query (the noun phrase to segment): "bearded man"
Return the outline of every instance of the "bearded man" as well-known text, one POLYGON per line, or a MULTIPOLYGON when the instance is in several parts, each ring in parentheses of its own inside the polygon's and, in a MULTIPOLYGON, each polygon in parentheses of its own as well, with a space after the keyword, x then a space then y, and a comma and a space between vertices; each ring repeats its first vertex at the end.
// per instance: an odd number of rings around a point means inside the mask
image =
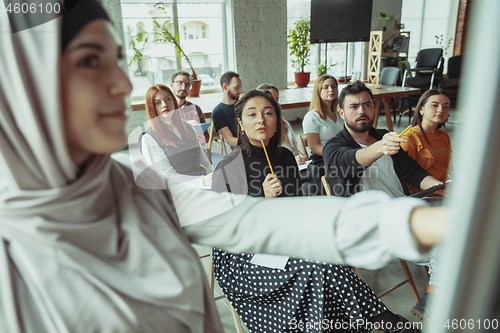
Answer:
POLYGON ((234 110, 234 105, 238 100, 241 93, 242 83, 240 75, 232 71, 228 71, 221 76, 220 83, 223 90, 223 101, 217 105, 212 112, 212 118, 215 129, 225 140, 230 146, 235 147, 237 144, 237 125, 234 110))
POLYGON ((374 105, 372 91, 363 83, 358 81, 346 86, 341 92, 339 98, 339 113, 345 122, 344 129, 326 143, 323 149, 323 157, 327 175, 334 195, 346 197, 365 190, 379 190, 395 197, 400 197, 411 194, 405 184, 408 183, 423 190, 441 183, 426 171, 400 147, 400 143, 407 140, 398 137, 397 133, 384 130, 378 130, 372 127, 374 119, 374 105))

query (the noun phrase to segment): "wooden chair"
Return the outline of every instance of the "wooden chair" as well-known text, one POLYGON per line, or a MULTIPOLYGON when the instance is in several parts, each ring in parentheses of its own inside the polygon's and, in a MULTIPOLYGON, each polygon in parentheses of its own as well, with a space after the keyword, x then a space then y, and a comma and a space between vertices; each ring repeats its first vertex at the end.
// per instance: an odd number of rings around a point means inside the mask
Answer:
MULTIPOLYGON (((202 259, 205 258, 209 258, 210 262, 209 265, 209 272, 208 274, 209 284, 213 295, 214 294, 215 280, 215 278, 213 265, 212 256, 213 248, 210 248, 210 253, 208 254, 203 255, 198 258, 202 259)), ((233 318, 236 330, 237 333, 243 333, 243 329, 242 326, 241 321, 238 314, 232 305, 229 302, 229 304, 233 318)), ((223 293, 223 295, 215 297, 215 294, 214 297, 214 301, 217 301, 225 298, 226 297, 223 293)))
POLYGON ((299 147, 298 147, 304 155, 309 156, 309 155, 307 152, 306 148, 308 145, 306 137, 299 134, 300 135, 297 135, 299 147))
MULTIPOLYGON (((380 298, 395 290, 405 284, 408 283, 411 292, 417 304, 420 299, 419 295, 412 276, 406 261, 400 259, 400 263, 404 272, 406 279, 399 283, 393 287, 377 295, 378 298, 380 298)), ((321 179, 326 192, 328 197, 334 195, 330 185, 330 184, 326 176, 322 176, 321 179)), ((355 267, 354 266, 353 270, 361 279, 362 277, 359 268, 355 267)))
MULTIPOLYGON (((210 162, 212 163, 211 155, 210 154, 212 150, 213 141, 218 141, 218 139, 214 139, 215 133, 215 129, 213 121, 212 120, 209 130, 209 140, 207 145, 209 157, 210 162)), ((225 155, 228 153, 227 150, 226 144, 224 139, 221 135, 220 137, 221 149, 221 154, 225 155)))

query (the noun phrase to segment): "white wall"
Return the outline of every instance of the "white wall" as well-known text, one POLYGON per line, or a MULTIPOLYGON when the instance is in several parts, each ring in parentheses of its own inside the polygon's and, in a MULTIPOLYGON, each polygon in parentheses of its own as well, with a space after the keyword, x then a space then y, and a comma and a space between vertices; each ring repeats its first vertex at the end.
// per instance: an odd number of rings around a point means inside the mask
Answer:
POLYGON ((390 13, 394 14, 394 20, 386 25, 386 30, 390 35, 390 32, 395 32, 395 25, 396 21, 400 21, 401 19, 402 0, 373 0, 372 11, 372 19, 371 30, 374 31, 378 30, 382 30, 382 25, 376 17, 381 13, 385 14, 390 13))

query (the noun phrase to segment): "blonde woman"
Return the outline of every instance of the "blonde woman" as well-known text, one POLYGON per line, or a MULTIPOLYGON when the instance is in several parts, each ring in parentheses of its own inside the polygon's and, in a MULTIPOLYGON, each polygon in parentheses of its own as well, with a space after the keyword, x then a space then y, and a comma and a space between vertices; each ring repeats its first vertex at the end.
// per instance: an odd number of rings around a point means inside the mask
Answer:
POLYGON ((322 151, 325 143, 343 129, 344 122, 338 114, 337 110, 338 98, 338 84, 336 79, 330 75, 326 74, 319 77, 314 86, 312 99, 308 113, 305 116, 303 122, 303 130, 312 153, 312 159, 314 164, 323 166, 322 151))
POLYGON ((316 195, 325 194, 321 182, 321 177, 325 174, 322 154, 323 148, 327 141, 343 129, 344 123, 337 111, 338 99, 338 82, 333 76, 326 74, 318 78, 314 86, 312 99, 308 113, 305 116, 302 124, 304 133, 312 153, 311 158, 312 162, 308 167, 308 179, 310 183, 308 190, 303 190, 309 195, 316 195))

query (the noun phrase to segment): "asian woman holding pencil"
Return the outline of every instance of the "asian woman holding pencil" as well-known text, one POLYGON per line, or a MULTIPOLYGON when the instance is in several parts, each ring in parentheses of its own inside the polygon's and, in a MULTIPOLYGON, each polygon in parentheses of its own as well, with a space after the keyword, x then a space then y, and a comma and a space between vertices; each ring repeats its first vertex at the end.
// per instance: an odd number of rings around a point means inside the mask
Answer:
MULTIPOLYGON (((286 258, 283 269, 253 263, 254 254, 229 253, 218 249, 213 249, 213 261, 215 276, 225 295, 251 332, 289 332, 291 324, 295 322, 319 322, 328 321, 367 320, 371 322, 391 322, 394 326, 405 319, 390 312, 367 285, 347 266, 313 262, 295 258, 286 258), (273 316, 265 316, 273 312, 273 316)), ((238 123, 238 148, 221 162, 215 171, 212 188, 220 192, 226 191, 242 193, 242 184, 247 185, 248 195, 270 198, 296 196, 301 195, 298 168, 290 151, 281 146, 281 110, 276 101, 268 91, 255 89, 242 96, 235 106, 235 112, 238 123), (242 163, 238 163, 238 156, 242 157, 242 163), (235 164, 240 166, 238 172, 235 164)))
MULTIPOLYGON (((448 175, 448 170, 450 163, 452 154, 450 139, 447 133, 441 129, 448 116, 450 105, 449 95, 445 90, 433 89, 425 92, 418 101, 412 123, 412 127, 405 132, 401 137, 408 141, 401 143, 401 147, 413 158, 418 162, 420 166, 441 182, 446 182, 448 175)), ((409 185, 410 192, 415 193, 421 190, 409 185)))
POLYGON ((146 94, 146 110, 149 120, 150 127, 140 138, 141 151, 147 163, 156 167, 168 181, 171 185, 182 183, 190 187, 199 188, 210 188, 212 180, 212 173, 208 170, 214 170, 207 155, 200 145, 195 131, 191 125, 181 119, 181 114, 177 106, 177 102, 171 91, 166 85, 157 84, 149 88, 146 94))
POLYGON ((238 148, 220 163, 215 171, 212 189, 225 193, 227 186, 231 187, 231 192, 248 194, 252 196, 269 198, 297 196, 301 194, 301 182, 298 167, 292 152, 281 145, 282 129, 281 110, 277 102, 269 91, 254 89, 245 94, 235 105, 235 115, 238 122, 238 148), (235 159, 240 153, 243 159, 243 164, 238 165, 240 170, 233 169, 235 159), (245 182, 239 183, 235 178, 245 178, 245 182), (222 175, 222 169, 228 174, 222 175), (265 144, 265 151, 262 142, 265 144))

